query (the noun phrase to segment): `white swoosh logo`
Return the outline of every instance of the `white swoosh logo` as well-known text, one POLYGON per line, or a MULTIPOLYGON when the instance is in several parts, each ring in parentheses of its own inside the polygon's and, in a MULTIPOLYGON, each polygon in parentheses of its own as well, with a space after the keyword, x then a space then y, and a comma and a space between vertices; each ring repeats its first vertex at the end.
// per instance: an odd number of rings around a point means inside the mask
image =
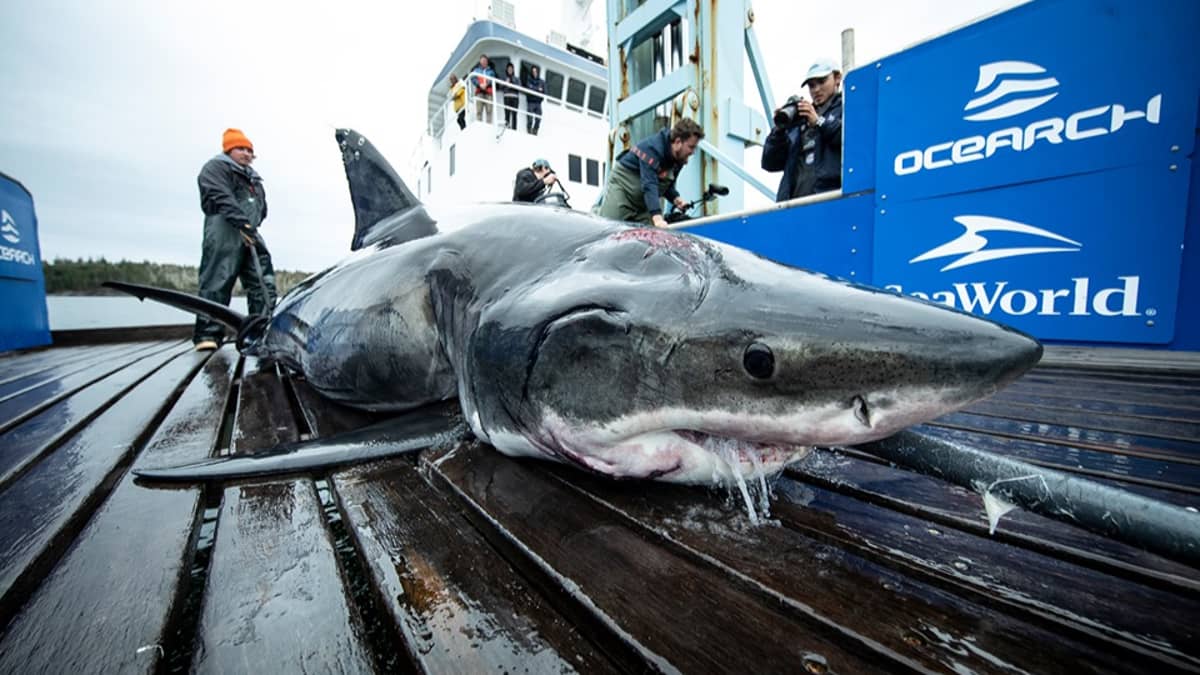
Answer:
POLYGON ((986 216, 964 215, 953 219, 966 229, 963 234, 951 241, 936 247, 911 259, 909 264, 955 255, 966 254, 941 268, 942 272, 970 265, 997 259, 1052 252, 1076 252, 1082 247, 1081 243, 1041 228, 1005 219, 986 216), (990 241, 979 233, 994 231, 1013 232, 1038 236, 1072 245, 1074 247, 1050 246, 985 249, 990 241))
POLYGON ((10 216, 5 212, 3 225, 0 229, 3 238, 9 242, 14 244, 19 243, 20 239, 19 235, 19 231, 13 224, 10 216))
POLYGON ((1024 75, 1046 73, 1045 69, 1036 64, 1019 61, 1002 61, 981 65, 975 93, 987 92, 969 101, 963 111, 969 111, 989 105, 1007 96, 1018 94, 1045 94, 1040 96, 1027 96, 1006 102, 963 117, 969 121, 987 121, 1016 115, 1037 107, 1057 96, 1057 92, 1050 91, 1060 85, 1055 77, 1047 77, 1033 80, 1025 79, 1005 79, 1010 75, 1024 75), (997 86, 991 86, 998 81, 997 86))

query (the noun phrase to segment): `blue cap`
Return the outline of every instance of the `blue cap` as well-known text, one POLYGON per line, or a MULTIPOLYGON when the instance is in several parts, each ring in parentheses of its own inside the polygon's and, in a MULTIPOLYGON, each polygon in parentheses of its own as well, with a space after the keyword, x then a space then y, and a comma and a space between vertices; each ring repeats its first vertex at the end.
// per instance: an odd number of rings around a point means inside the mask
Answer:
POLYGON ((549 163, 546 159, 540 158, 534 161, 532 165, 533 169, 545 168, 552 171, 551 167, 549 163))

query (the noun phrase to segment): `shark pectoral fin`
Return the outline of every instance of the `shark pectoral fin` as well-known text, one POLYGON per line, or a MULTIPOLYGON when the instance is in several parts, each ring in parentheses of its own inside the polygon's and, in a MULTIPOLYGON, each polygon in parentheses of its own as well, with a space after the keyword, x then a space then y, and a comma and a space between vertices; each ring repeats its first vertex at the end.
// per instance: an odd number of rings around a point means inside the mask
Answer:
POLYGON ((411 413, 361 429, 321 439, 282 444, 260 454, 215 458, 178 466, 135 470, 133 474, 146 482, 192 483, 317 472, 336 467, 393 457, 466 438, 467 432, 458 414, 424 414, 411 413))
POLYGON ((102 286, 123 292, 142 300, 149 299, 194 314, 205 317, 223 324, 236 331, 240 330, 246 323, 247 316, 218 303, 187 293, 138 284, 115 281, 106 281, 102 286))

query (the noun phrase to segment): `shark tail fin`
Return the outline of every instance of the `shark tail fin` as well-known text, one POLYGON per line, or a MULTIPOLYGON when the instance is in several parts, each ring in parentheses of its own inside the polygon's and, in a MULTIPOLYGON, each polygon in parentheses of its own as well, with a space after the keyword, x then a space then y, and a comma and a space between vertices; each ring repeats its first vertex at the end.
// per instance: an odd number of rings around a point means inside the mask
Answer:
POLYGON ((351 250, 357 250, 369 245, 395 245, 437 233, 436 223, 383 156, 362 134, 350 129, 339 129, 334 133, 341 152, 355 214, 356 225, 351 250))
POLYGON ((248 344, 259 337, 266 325, 266 317, 255 315, 245 315, 226 306, 194 295, 177 291, 138 284, 115 281, 108 281, 101 284, 105 287, 120 291, 136 297, 141 300, 149 299, 221 323, 236 332, 238 337, 237 344, 239 351, 243 351, 248 344))

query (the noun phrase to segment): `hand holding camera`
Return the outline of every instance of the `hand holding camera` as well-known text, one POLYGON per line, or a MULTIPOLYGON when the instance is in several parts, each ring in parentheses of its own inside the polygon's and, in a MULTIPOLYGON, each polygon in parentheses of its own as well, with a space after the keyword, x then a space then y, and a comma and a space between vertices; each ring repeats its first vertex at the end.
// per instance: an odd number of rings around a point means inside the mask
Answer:
POLYGON ((815 108, 811 102, 799 95, 792 95, 787 100, 784 105, 774 112, 773 120, 776 127, 787 128, 799 125, 816 123, 817 115, 815 108))

